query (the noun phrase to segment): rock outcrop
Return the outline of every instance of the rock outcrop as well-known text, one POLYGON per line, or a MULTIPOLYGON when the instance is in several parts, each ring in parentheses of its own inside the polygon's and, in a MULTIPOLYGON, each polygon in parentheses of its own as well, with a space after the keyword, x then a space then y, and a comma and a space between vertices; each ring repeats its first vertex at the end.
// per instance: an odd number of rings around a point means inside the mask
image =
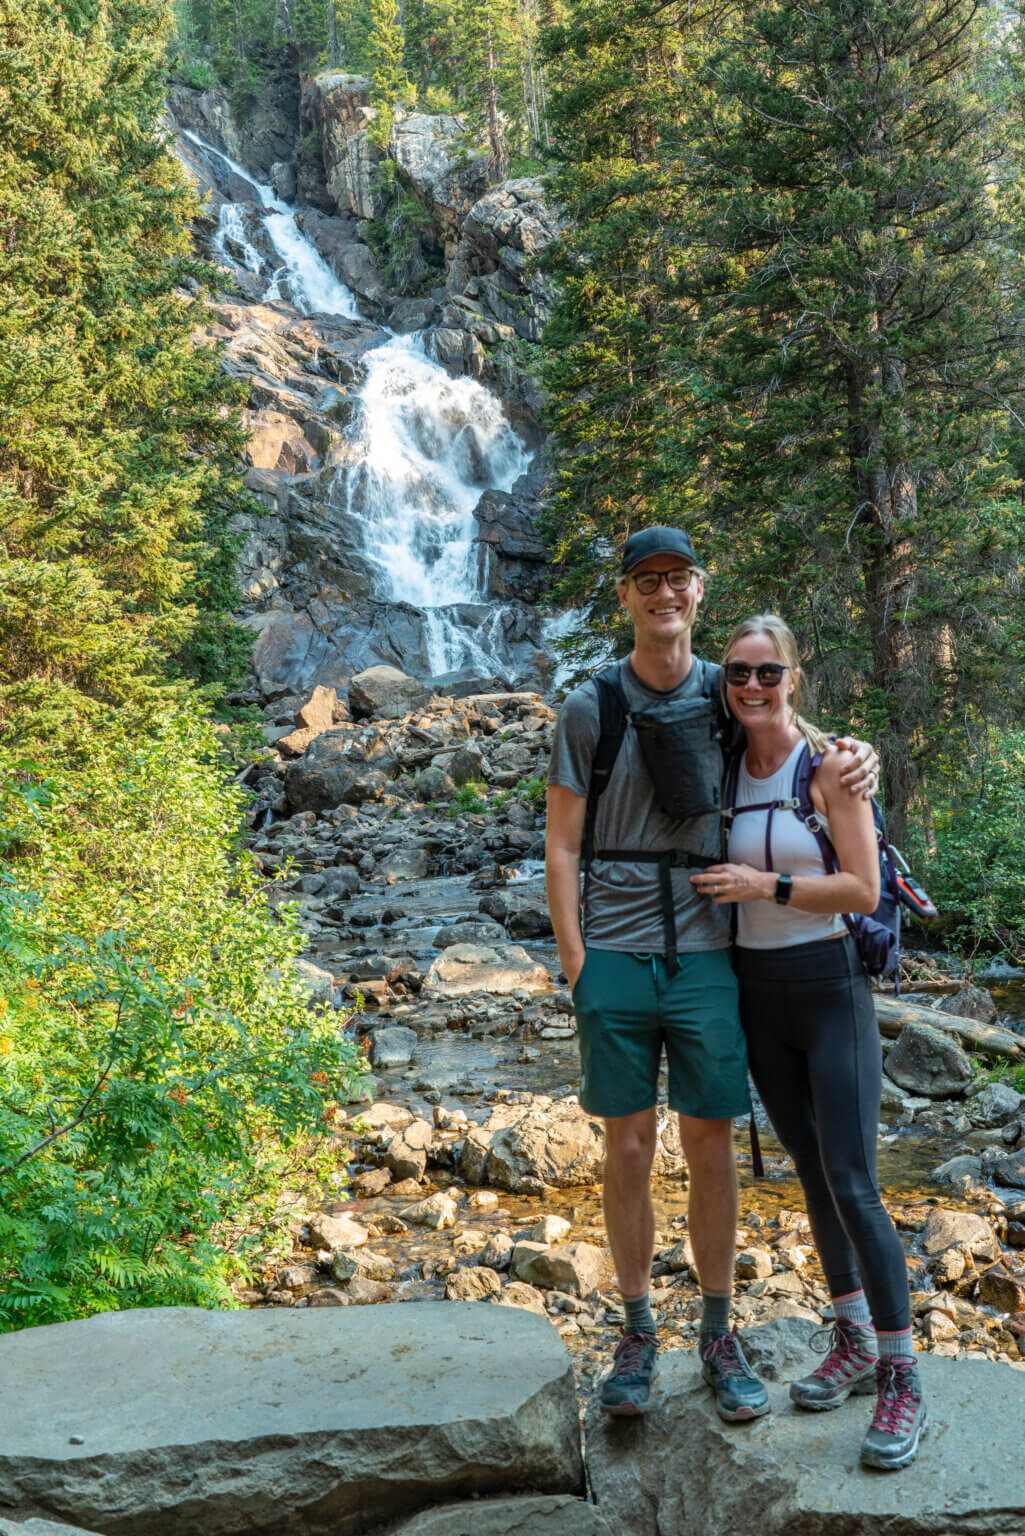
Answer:
POLYGON ((583 1482, 573 1375, 563 1345, 549 1325, 516 1309, 428 1303, 415 1308, 381 1307, 360 1312, 319 1308, 300 1313, 220 1313, 188 1309, 141 1310, 26 1331, 0 1338, 0 1377, 8 1385, 0 1401, 0 1498, 12 1515, 72 1521, 111 1536, 258 1536, 354 1536, 425 1506, 486 1493, 579 1494, 583 1482))
POLYGON ((809 1336, 815 1325, 789 1319, 744 1332, 744 1343, 768 1382, 773 1413, 741 1428, 720 1422, 700 1376, 696 1351, 671 1351, 661 1355, 656 1409, 637 1424, 612 1421, 592 1403, 586 1425, 589 1476, 598 1507, 614 1531, 643 1536, 672 1532, 703 1536, 879 1536, 899 1530, 902 1536, 1017 1536, 1025 1524, 1025 1464, 1021 1455, 1021 1427, 1025 1414, 1025 1373, 983 1360, 918 1357, 932 1423, 914 1465, 891 1477, 859 1470, 859 1446, 870 1417, 870 1404, 857 1396, 829 1414, 800 1414, 789 1402, 785 1380, 814 1368, 815 1355, 795 1347, 795 1329, 809 1336), (765 1359, 780 1359, 770 1376, 765 1359))

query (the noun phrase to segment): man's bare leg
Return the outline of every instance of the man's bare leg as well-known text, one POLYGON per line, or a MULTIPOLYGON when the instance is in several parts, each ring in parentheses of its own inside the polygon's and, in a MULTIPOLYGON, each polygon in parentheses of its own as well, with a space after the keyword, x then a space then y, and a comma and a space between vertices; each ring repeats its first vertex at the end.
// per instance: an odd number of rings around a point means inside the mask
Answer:
POLYGON ((680 1114, 679 1119, 681 1141, 689 1172, 688 1229, 703 1292, 729 1296, 733 1289, 738 1203, 736 1166, 732 1138, 732 1120, 702 1120, 680 1114))
POLYGON ((606 1156, 603 1192, 605 1223, 626 1314, 624 1336, 616 1351, 614 1368, 602 1385, 601 1404, 612 1415, 633 1415, 646 1412, 652 1406, 650 1392, 656 1357, 655 1328, 648 1300, 655 1227, 650 1182, 656 1135, 656 1114, 654 1108, 634 1114, 605 1120, 606 1156))
POLYGON ((606 1229, 616 1268, 620 1289, 624 1297, 637 1297, 649 1289, 655 1226, 650 1184, 656 1137, 656 1112, 653 1108, 634 1114, 605 1120, 606 1156, 603 1186, 603 1205, 606 1229))

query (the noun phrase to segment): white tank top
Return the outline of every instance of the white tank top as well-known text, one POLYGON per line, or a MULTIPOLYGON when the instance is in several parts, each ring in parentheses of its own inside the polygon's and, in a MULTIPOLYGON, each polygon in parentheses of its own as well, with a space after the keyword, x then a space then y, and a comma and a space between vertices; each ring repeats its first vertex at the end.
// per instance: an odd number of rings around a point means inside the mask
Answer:
MULTIPOLYGON (((847 932, 842 915, 804 913, 786 905, 759 899, 737 904, 737 945, 748 949, 772 949, 790 947, 814 940, 827 938, 847 932)), ((775 809, 771 814, 771 869, 797 876, 824 877, 826 872, 815 836, 792 811, 775 809)), ((802 738, 776 773, 761 780, 748 773, 746 751, 740 763, 736 788, 737 807, 782 801, 792 797, 795 767, 805 744, 802 738)), ((731 821, 728 843, 728 860, 766 871, 770 866, 766 859, 766 839, 770 815, 767 809, 740 814, 731 821)), ((820 818, 828 832, 828 822, 820 818)))

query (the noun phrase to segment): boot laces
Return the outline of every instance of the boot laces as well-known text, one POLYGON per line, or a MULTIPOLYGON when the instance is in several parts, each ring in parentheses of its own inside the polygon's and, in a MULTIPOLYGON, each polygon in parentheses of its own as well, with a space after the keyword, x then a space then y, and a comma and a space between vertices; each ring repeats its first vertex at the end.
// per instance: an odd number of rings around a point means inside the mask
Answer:
POLYGON ((854 1326, 846 1319, 838 1318, 831 1329, 822 1329, 813 1334, 810 1343, 815 1352, 825 1352, 825 1358, 812 1374, 830 1384, 843 1383, 856 1371, 867 1365, 875 1357, 860 1350, 855 1343, 854 1326))
POLYGON ((892 1435, 903 1435, 912 1428, 920 1400, 916 1368, 892 1359, 881 1359, 877 1366, 877 1404, 871 1428, 892 1435))
POLYGON ((627 1376, 636 1375, 642 1364, 645 1349, 655 1342, 654 1336, 646 1333, 633 1333, 624 1335, 614 1352, 615 1375, 627 1376))
POLYGON ((736 1327, 732 1331, 718 1336, 702 1350, 703 1360, 710 1365, 715 1364, 725 1377, 748 1377, 749 1369, 739 1353, 739 1342, 736 1337, 736 1327))

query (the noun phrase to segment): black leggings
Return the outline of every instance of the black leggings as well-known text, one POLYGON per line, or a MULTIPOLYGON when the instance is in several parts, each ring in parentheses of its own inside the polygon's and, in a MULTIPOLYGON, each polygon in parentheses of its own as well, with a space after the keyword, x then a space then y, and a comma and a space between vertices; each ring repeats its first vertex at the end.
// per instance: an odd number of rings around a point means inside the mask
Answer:
POLYGON ((733 955, 752 1076, 778 1137, 794 1161, 805 1194, 809 1219, 832 1296, 864 1289, 876 1328, 888 1332, 910 1327, 909 1291, 903 1246, 880 1199, 875 1165, 881 1090, 882 1051, 871 994, 852 938, 843 937, 769 951, 735 948, 733 955))

